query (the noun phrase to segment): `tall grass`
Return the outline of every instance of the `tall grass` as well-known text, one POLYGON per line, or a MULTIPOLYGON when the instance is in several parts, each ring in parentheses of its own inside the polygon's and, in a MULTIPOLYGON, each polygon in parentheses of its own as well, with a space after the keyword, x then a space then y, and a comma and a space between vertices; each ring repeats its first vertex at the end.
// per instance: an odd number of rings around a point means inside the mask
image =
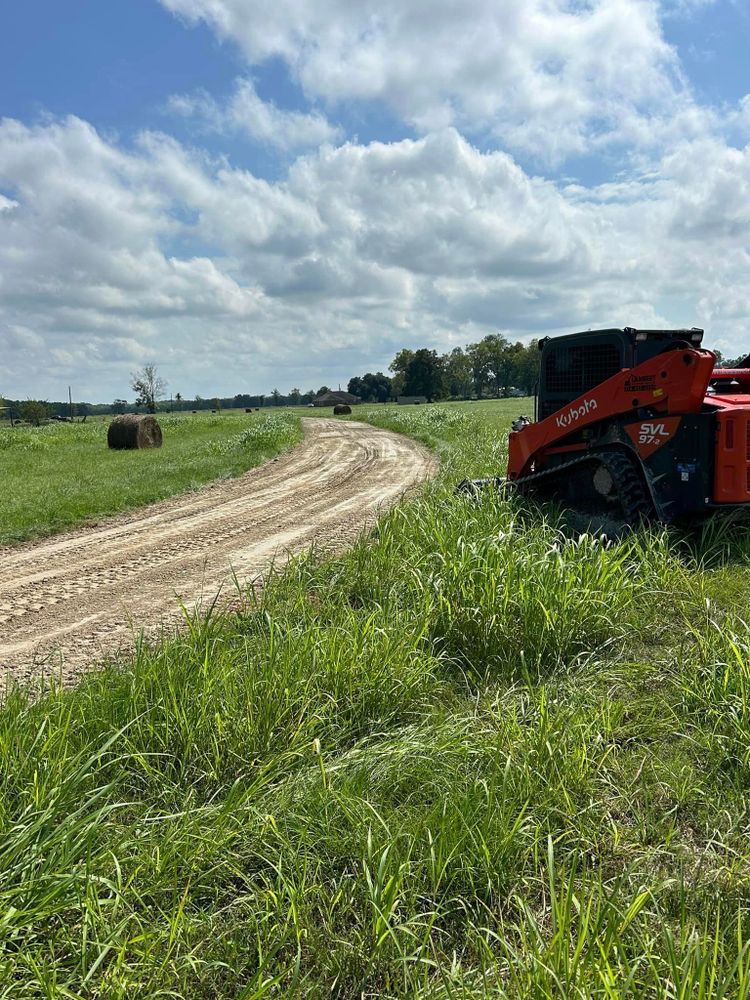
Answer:
POLYGON ((453 476, 487 471, 509 415, 425 407, 418 415, 377 410, 377 418, 439 442, 448 470, 418 498, 383 517, 375 534, 333 563, 302 555, 235 612, 190 619, 184 632, 84 680, 76 690, 33 697, 15 690, 0 713, 0 997, 340 997, 674 998, 747 997, 750 986, 747 904, 748 640, 741 617, 707 597, 711 582, 677 539, 647 531, 617 544, 562 533, 552 512, 533 511, 504 496, 487 494, 477 503, 452 495, 453 476))
POLYGON ((47 535, 94 517, 114 513, 195 489, 213 479, 234 476, 287 449, 301 439, 300 419, 289 413, 266 413, 247 415, 159 415, 165 442, 159 450, 111 451, 106 447, 107 425, 103 420, 84 424, 61 424, 0 430, 0 469, 2 473, 3 495, 0 516, 0 545, 47 535))

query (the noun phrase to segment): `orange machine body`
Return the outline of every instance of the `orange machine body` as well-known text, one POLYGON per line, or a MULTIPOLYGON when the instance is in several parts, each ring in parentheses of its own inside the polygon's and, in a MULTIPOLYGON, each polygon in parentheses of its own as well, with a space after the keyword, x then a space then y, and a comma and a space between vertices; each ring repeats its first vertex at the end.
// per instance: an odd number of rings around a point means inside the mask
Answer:
POLYGON ((632 456, 650 493, 658 517, 666 521, 711 508, 750 504, 750 368, 714 369, 715 355, 698 347, 686 345, 656 355, 640 364, 620 370, 539 421, 513 431, 509 438, 508 480, 515 481, 548 475, 551 470, 573 468, 579 455, 583 461, 613 447, 632 456))

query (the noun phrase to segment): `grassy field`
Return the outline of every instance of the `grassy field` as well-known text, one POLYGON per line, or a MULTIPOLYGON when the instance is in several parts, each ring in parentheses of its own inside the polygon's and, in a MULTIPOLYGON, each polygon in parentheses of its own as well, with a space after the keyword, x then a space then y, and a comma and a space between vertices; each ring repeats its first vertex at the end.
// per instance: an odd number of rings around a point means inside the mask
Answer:
POLYGON ((213 479, 235 476, 296 443, 301 437, 300 418, 290 413, 236 413, 159 416, 164 438, 162 449, 138 451, 109 451, 106 441, 108 421, 0 429, 0 467, 2 471, 2 504, 0 508, 0 545, 48 535, 89 519, 125 510, 194 489, 213 479))
POLYGON ((240 613, 193 620, 187 632, 84 681, 77 690, 32 700, 16 691, 0 713, 0 997, 195 998, 325 997, 524 998, 739 998, 750 991, 750 815, 750 652, 747 623, 750 531, 709 526, 695 537, 647 531, 615 545, 563 535, 552 516, 494 494, 475 502, 452 495, 453 481, 502 469, 505 431, 520 405, 511 403, 370 410, 367 418, 429 441, 444 458, 440 479, 383 519, 375 535, 332 563, 301 557, 240 613))

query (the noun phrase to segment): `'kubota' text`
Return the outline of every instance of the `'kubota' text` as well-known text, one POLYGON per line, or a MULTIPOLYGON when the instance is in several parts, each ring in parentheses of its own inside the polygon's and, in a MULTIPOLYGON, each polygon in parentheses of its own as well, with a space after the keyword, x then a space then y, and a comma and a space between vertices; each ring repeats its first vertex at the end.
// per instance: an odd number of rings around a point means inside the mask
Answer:
POLYGON ((561 428, 565 428, 585 417, 589 412, 597 409, 597 401, 594 399, 587 399, 579 406, 570 408, 556 417, 556 425, 561 428))

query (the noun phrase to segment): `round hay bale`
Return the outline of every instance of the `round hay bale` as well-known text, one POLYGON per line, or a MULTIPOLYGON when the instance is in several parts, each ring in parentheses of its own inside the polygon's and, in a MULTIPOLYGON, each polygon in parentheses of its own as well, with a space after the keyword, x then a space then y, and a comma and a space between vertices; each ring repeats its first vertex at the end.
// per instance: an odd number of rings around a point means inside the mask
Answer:
POLYGON ((141 449, 162 447, 162 434, 161 429, 155 417, 150 415, 125 414, 115 418, 109 425, 107 438, 109 448, 118 449, 141 449))
POLYGON ((245 408, 245 413, 249 413, 253 412, 252 409, 253 408, 245 408))
POLYGON ((342 415, 351 414, 351 407, 346 404, 339 403, 334 406, 333 411, 334 415, 342 415))

